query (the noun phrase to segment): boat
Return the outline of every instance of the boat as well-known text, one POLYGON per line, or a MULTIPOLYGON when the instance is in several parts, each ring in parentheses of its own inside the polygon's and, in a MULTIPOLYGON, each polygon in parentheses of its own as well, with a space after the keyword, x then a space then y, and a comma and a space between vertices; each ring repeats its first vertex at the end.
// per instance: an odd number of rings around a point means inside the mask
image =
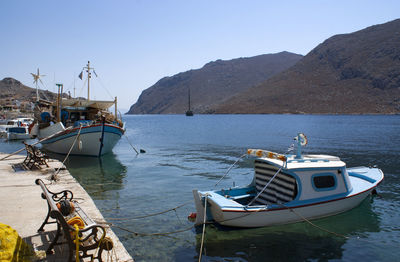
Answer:
POLYGON ((27 126, 22 126, 20 127, 10 127, 6 129, 6 139, 9 140, 23 140, 30 139, 31 137, 27 126))
POLYGON ((308 143, 305 135, 300 133, 296 137, 297 150, 296 154, 282 154, 260 149, 248 149, 247 156, 254 158, 254 176, 252 181, 248 186, 209 191, 203 191, 193 190, 197 214, 195 224, 200 225, 207 221, 215 222, 224 226, 239 227, 261 227, 293 223, 335 215, 349 210, 357 206, 369 195, 375 191, 375 189, 384 178, 384 174, 379 168, 362 166, 358 167, 347 168, 345 163, 338 156, 324 155, 302 155, 302 148, 308 143))
MULTIPOLYGON (((35 109, 36 124, 31 127, 31 134, 37 137, 41 142, 42 148, 53 153, 100 157, 105 154, 110 153, 125 131, 125 124, 117 116, 117 97, 112 101, 89 100, 91 72, 95 69, 91 67, 89 61, 87 66, 82 69, 87 73, 88 95, 87 99, 77 98, 63 97, 63 84, 57 84, 58 88, 58 96, 57 101, 38 100, 35 109), (112 114, 108 109, 114 105, 116 114, 112 114)), ((79 76, 82 79, 83 70, 79 76)))
POLYGON ((29 133, 28 126, 32 123, 34 119, 32 118, 28 118, 23 117, 19 118, 7 120, 0 122, 0 138, 5 138, 8 140, 21 140, 30 139, 31 137, 29 133))
POLYGON ((192 109, 191 111, 190 96, 190 87, 188 90, 188 109, 185 114, 187 115, 185 116, 192 116, 194 115, 192 109))

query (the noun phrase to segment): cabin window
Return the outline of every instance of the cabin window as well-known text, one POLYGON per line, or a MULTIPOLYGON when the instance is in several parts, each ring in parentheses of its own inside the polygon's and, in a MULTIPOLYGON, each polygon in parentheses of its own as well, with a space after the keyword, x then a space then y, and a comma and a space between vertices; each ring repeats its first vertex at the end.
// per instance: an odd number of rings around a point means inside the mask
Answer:
POLYGON ((335 189, 337 184, 335 175, 331 173, 324 173, 322 174, 316 174, 312 176, 312 182, 313 186, 316 191, 322 191, 335 189))
POLYGON ((74 122, 78 120, 79 120, 79 115, 80 117, 79 112, 71 112, 70 118, 72 122, 74 122))

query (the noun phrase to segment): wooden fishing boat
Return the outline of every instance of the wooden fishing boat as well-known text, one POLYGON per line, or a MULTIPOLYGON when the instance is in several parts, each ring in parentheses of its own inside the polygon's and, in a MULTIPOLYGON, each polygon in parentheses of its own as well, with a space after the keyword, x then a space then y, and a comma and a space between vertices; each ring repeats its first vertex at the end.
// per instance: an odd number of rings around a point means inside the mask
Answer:
POLYGON ((31 127, 31 134, 39 138, 44 149, 55 153, 64 154, 92 156, 100 156, 110 152, 125 132, 125 125, 117 116, 117 98, 113 101, 89 100, 89 86, 91 75, 93 69, 88 61, 87 66, 83 68, 87 72, 88 94, 88 99, 74 98, 62 98, 63 88, 63 84, 57 84, 58 88, 58 97, 57 101, 51 102, 42 100, 38 101, 35 114, 36 121, 35 125, 31 127), (108 111, 111 106, 115 106, 115 115, 108 111))
POLYGON ((260 227, 292 223, 329 216, 347 211, 359 205, 378 185, 384 179, 384 174, 380 169, 371 167, 360 167, 346 168, 346 164, 338 157, 327 155, 302 155, 301 148, 307 144, 307 139, 302 133, 296 137, 297 143, 297 153, 292 155, 280 154, 264 150, 248 149, 248 155, 255 158, 254 164, 255 174, 252 182, 247 186, 211 191, 203 191, 193 190, 194 199, 197 211, 196 224, 201 224, 205 221, 214 221, 222 225, 236 227, 260 227))

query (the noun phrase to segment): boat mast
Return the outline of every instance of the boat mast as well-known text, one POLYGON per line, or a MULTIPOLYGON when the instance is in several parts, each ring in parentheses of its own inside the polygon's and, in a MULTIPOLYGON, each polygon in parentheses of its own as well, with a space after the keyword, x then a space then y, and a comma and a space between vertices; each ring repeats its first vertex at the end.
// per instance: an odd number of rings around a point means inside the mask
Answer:
POLYGON ((188 102, 189 112, 191 110, 190 99, 190 88, 189 86, 188 93, 188 102))
POLYGON ((86 71, 88 75, 88 86, 87 91, 88 89, 87 101, 91 100, 90 99, 90 87, 91 71, 89 71, 95 69, 92 67, 90 67, 90 61, 88 61, 88 63, 86 67, 83 68, 87 70, 86 71))
POLYGON ((56 84, 57 88, 58 86, 57 104, 57 122, 60 122, 61 120, 61 116, 62 100, 62 96, 61 98, 63 91, 63 84, 56 84))

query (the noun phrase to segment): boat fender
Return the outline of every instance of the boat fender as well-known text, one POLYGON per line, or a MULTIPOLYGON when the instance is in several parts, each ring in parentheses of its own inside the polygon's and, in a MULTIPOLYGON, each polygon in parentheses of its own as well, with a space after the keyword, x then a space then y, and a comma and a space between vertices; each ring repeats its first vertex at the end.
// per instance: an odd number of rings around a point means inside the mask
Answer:
POLYGON ((28 127, 28 130, 29 134, 30 134, 33 127, 35 125, 33 121, 28 127))
POLYGON ((194 212, 193 212, 189 214, 188 219, 190 221, 194 221, 196 218, 197 214, 194 212))

